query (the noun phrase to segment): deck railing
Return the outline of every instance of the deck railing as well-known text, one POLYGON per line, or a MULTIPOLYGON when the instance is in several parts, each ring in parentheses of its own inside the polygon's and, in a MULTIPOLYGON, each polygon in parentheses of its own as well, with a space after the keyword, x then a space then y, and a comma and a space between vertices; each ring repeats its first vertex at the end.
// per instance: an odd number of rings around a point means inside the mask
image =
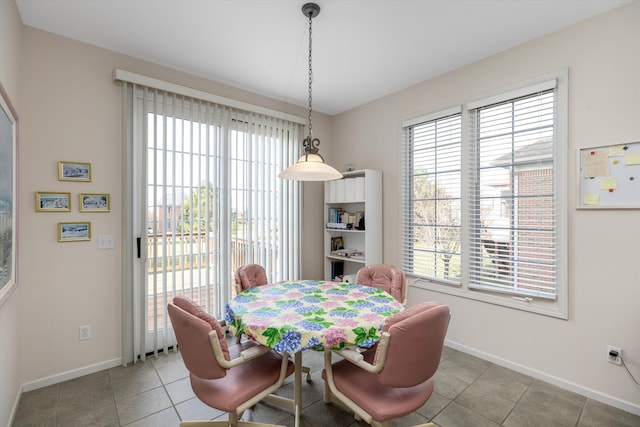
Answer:
MULTIPOLYGON (((185 269, 200 268, 214 261, 215 253, 215 243, 210 233, 182 233, 152 234, 148 235, 147 256, 149 273, 178 269, 185 269)), ((238 267, 246 263, 247 255, 251 250, 249 242, 245 239, 232 237, 230 242, 231 262, 231 268, 234 272, 238 267)))
MULTIPOLYGON (((149 331, 155 330, 154 319, 161 325, 166 302, 171 301, 174 296, 174 288, 176 295, 183 295, 195 300, 204 306, 215 307, 215 299, 216 291, 208 288, 221 280, 223 285, 232 285, 233 275, 237 268, 247 263, 249 258, 248 254, 254 255, 256 251, 247 240, 233 237, 230 242, 230 253, 231 263, 229 277, 224 280, 215 279, 215 271, 211 267, 216 262, 216 243, 210 233, 149 234, 147 255, 148 263, 148 321, 147 326, 149 331), (159 283, 164 281, 167 286, 166 299, 164 295, 164 286, 153 287, 154 282, 159 283), (160 279, 159 275, 165 276, 160 279)), ((233 286, 231 286, 232 296, 235 291, 233 286)), ((222 313, 211 313, 218 315, 222 313)))

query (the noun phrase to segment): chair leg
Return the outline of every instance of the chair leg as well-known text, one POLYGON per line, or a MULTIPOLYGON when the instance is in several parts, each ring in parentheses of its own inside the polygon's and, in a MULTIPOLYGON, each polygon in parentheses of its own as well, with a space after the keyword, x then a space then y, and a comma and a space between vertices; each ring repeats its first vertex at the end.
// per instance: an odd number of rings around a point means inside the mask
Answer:
POLYGON ((303 366, 302 368, 302 372, 306 373, 306 380, 307 382, 311 382, 311 378, 310 367, 303 366))

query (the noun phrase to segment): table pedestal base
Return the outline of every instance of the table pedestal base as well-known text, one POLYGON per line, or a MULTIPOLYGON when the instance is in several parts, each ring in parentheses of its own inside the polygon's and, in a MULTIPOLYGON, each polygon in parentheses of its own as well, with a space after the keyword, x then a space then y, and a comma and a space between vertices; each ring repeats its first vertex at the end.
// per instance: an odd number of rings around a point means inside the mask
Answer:
MULTIPOLYGON (((289 399, 278 395, 272 394, 264 398, 263 401, 282 408, 293 413, 295 418, 295 427, 299 427, 300 423, 300 417, 302 409, 302 353, 297 351, 294 355, 294 362, 295 366, 294 375, 294 399, 289 399)), ((288 357, 288 353, 283 353, 281 357, 288 357)))

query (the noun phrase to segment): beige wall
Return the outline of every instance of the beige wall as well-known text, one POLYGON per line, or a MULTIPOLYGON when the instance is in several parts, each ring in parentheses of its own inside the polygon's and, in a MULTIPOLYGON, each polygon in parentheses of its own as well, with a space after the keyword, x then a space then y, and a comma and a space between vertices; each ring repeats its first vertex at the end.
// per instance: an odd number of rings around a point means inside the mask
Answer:
POLYGON ((606 345, 622 346, 628 367, 640 377, 640 273, 637 267, 640 257, 639 211, 576 211, 575 206, 575 153, 578 148, 640 140, 640 87, 638 78, 640 63, 640 1, 573 27, 457 70, 334 117, 332 122, 333 156, 346 162, 382 170, 384 179, 384 261, 393 264, 400 262, 400 123, 404 119, 435 111, 495 90, 567 67, 569 71, 569 131, 568 164, 569 279, 570 317, 568 321, 526 313, 458 297, 411 288, 410 303, 433 299, 445 301, 451 305, 453 314, 448 336, 452 345, 581 392, 640 413, 640 392, 624 369, 606 362, 606 345))
MULTIPOLYGON (((18 348, 19 326, 20 289, 18 287, 0 307, 0 336, 2 340, 0 347, 0 425, 9 425, 9 418, 15 407, 19 395, 21 380, 18 370, 19 352, 18 348)), ((14 2, 0 1, 0 80, 15 109, 20 113, 20 80, 19 63, 21 22, 14 2)))

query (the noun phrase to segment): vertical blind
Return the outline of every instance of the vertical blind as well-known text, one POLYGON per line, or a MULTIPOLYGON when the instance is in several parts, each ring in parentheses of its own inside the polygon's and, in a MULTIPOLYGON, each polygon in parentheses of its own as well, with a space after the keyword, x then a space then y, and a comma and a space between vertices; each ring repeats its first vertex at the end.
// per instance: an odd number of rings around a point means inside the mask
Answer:
POLYGON ((129 225, 125 229, 138 246, 125 252, 125 312, 123 347, 123 363, 145 357, 150 352, 165 351, 176 344, 166 311, 167 303, 178 294, 194 300, 217 318, 222 318, 225 304, 232 295, 233 274, 236 268, 247 263, 260 263, 272 281, 299 277, 300 184, 296 182, 278 179, 277 173, 298 159, 301 125, 285 118, 274 117, 160 89, 125 82, 123 86, 126 127, 125 144, 125 163, 132 178, 125 177, 125 220, 129 225), (139 246, 140 261, 135 260, 139 246))
POLYGON ((480 289, 549 298, 556 297, 557 249, 557 225, 556 168, 553 160, 556 147, 556 113, 555 80, 518 94, 510 94, 506 100, 490 100, 470 110, 470 158, 468 180, 470 191, 470 287, 480 289))

